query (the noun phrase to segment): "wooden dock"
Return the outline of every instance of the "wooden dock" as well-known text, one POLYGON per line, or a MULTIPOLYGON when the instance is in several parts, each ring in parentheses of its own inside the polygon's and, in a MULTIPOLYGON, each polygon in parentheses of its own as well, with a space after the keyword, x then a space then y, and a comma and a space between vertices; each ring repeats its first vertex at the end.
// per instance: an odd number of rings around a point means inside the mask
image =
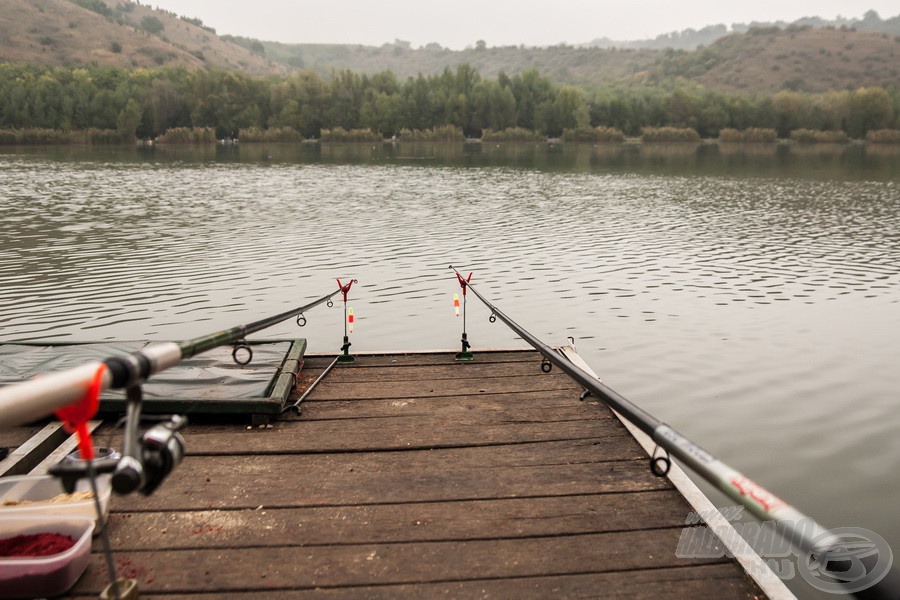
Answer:
MULTIPOLYGON (((472 363, 454 362, 452 354, 403 354, 358 357, 356 364, 336 366, 306 399, 299 417, 284 417, 269 428, 248 428, 247 422, 191 424, 184 434, 189 456, 152 497, 113 497, 110 531, 120 576, 138 579, 142 597, 315 598, 451 597, 456 598, 636 597, 757 598, 765 596, 738 563, 726 558, 677 559, 675 551, 691 507, 669 480, 650 474, 647 453, 610 410, 590 399, 579 401, 581 388, 558 370, 542 374, 537 352, 480 352, 472 363)), ((108 581, 97 541, 92 563, 72 594, 96 597, 108 581)), ((306 358, 295 396, 323 371, 330 358, 306 358)), ((104 443, 105 426, 97 431, 98 443, 104 443)))

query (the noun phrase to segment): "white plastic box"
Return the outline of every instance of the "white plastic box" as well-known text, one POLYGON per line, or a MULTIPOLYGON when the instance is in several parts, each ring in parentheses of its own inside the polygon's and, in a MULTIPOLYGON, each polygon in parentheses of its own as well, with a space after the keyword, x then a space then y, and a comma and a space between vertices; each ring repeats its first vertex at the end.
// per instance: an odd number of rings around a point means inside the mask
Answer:
POLYGON ((76 542, 70 549, 58 554, 42 557, 0 557, 0 599, 31 598, 42 598, 62 595, 71 588, 86 569, 90 560, 90 550, 94 519, 74 515, 58 517, 0 517, 0 539, 21 535, 44 533, 57 533, 71 536, 76 542))
MULTIPOLYGON (((6 500, 24 501, 39 501, 48 500, 66 492, 60 481, 52 476, 21 476, 0 478, 0 517, 23 517, 40 516, 45 518, 75 516, 90 518, 97 524, 95 531, 99 534, 95 504, 93 498, 81 501, 3 506, 6 500)), ((111 490, 111 476, 103 473, 97 479, 101 510, 105 520, 108 515, 111 490)), ((77 482, 76 491, 91 491, 91 483, 86 479, 82 479, 77 482)))

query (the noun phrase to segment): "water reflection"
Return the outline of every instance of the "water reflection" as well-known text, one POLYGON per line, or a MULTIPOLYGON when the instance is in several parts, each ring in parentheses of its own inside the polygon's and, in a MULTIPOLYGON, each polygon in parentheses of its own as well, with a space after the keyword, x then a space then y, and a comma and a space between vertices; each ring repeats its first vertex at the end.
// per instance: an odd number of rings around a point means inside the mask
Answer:
POLYGON ((134 148, 126 147, 85 149, 81 147, 0 148, 0 156, 29 156, 51 161, 98 161, 186 164, 204 163, 299 164, 370 164, 374 163, 479 167, 506 167, 565 172, 629 172, 670 174, 756 176, 841 179, 896 179, 900 163, 900 148, 894 145, 852 144, 845 145, 753 144, 571 144, 538 142, 518 143, 458 143, 401 142, 397 143, 333 143, 214 145, 198 146, 162 145, 134 148))

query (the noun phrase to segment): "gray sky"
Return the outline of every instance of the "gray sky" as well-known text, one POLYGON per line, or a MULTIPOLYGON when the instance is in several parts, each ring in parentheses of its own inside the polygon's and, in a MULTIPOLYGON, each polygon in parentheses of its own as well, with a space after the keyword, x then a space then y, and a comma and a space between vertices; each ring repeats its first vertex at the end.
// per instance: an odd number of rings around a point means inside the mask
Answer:
POLYGON ((414 48, 432 41, 459 50, 483 38, 490 46, 509 45, 548 45, 563 42, 573 44, 586 42, 599 37, 626 40, 654 37, 659 34, 691 27, 697 29, 710 24, 758 21, 793 20, 805 16, 836 17, 861 17, 866 10, 874 9, 884 18, 896 15, 900 10, 897 0, 577 0, 457 0, 439 3, 419 0, 142 0, 142 4, 150 4, 190 17, 198 17, 222 34, 242 35, 267 40, 301 43, 354 43, 378 45, 400 39, 412 42, 414 48))

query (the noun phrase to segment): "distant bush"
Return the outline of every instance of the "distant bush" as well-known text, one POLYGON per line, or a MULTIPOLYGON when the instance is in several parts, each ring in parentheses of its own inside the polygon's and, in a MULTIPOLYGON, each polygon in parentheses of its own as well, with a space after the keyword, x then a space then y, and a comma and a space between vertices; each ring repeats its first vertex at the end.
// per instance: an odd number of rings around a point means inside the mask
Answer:
POLYGON ((111 17, 113 15, 113 11, 101 0, 72 0, 77 4, 87 9, 107 17, 111 17))
POLYGON ((215 129, 211 127, 177 127, 166 130, 165 133, 159 136, 156 141, 159 143, 216 143, 215 129))
POLYGON ((746 143, 750 142, 757 143, 772 143, 777 141, 777 132, 775 129, 763 128, 750 128, 743 130, 739 130, 731 128, 722 128, 719 133, 718 140, 721 142, 746 143))
POLYGON ((803 144, 818 143, 846 143, 851 140, 846 133, 842 131, 822 131, 806 129, 791 130, 790 139, 795 142, 803 144))
POLYGON ((747 35, 754 36, 764 36, 775 35, 781 32, 781 29, 777 26, 762 26, 758 27, 751 27, 746 33, 747 35))
POLYGON ((61 144, 70 143, 70 133, 59 130, 40 128, 28 128, 25 129, 0 130, 0 145, 38 145, 61 144))
POLYGON ((57 44, 56 43, 55 39, 49 36, 41 36, 43 37, 39 38, 39 43, 44 46, 54 46, 57 44))
POLYGON ((148 15, 141 20, 140 27, 147 32, 152 34, 156 34, 161 32, 164 28, 164 24, 157 17, 148 15))
POLYGON ((482 135, 482 140, 486 142, 517 141, 542 141, 546 137, 535 131, 521 127, 511 127, 499 131, 495 131, 491 129, 484 129, 482 135))
POLYGON ((241 143, 252 143, 267 142, 271 143, 280 142, 301 142, 304 138, 298 131, 290 127, 275 127, 266 129, 262 129, 257 127, 251 127, 239 130, 238 138, 241 143))
POLYGON ((880 130, 870 130, 867 134, 866 141, 871 143, 900 144, 900 130, 892 129, 882 129, 880 130))
POLYGON ((643 142, 700 142, 700 137, 696 129, 690 128, 660 127, 646 127, 641 130, 642 133, 641 138, 643 142))
POLYGON ((93 128, 85 130, 68 131, 42 128, 25 128, 0 130, 0 145, 48 145, 71 144, 112 144, 132 142, 134 137, 121 134, 115 130, 93 128))
POLYGON ((574 129, 565 129, 562 137, 566 141, 577 141, 588 142, 611 143, 621 142, 625 139, 622 131, 618 129, 603 126, 599 126, 594 128, 585 127, 574 129))
POLYGON ((425 130, 413 129, 410 133, 410 137, 416 141, 465 141, 465 136, 461 127, 450 125, 443 125, 434 128, 425 130))
POLYGON ((117 41, 112 41, 110 44, 110 51, 117 54, 122 52, 122 44, 117 41))
POLYGON ((132 143, 135 141, 134 135, 124 134, 114 129, 106 129, 90 128, 86 130, 72 132, 73 138, 73 143, 96 144, 109 144, 132 143))
POLYGON ((216 34, 216 30, 212 27, 205 25, 201 19, 197 18, 192 18, 181 16, 180 19, 185 22, 205 30, 213 34, 216 34))
POLYGON ((382 141, 382 134, 373 131, 369 128, 347 130, 341 127, 336 127, 332 129, 321 129, 321 140, 324 142, 363 142, 382 141))

